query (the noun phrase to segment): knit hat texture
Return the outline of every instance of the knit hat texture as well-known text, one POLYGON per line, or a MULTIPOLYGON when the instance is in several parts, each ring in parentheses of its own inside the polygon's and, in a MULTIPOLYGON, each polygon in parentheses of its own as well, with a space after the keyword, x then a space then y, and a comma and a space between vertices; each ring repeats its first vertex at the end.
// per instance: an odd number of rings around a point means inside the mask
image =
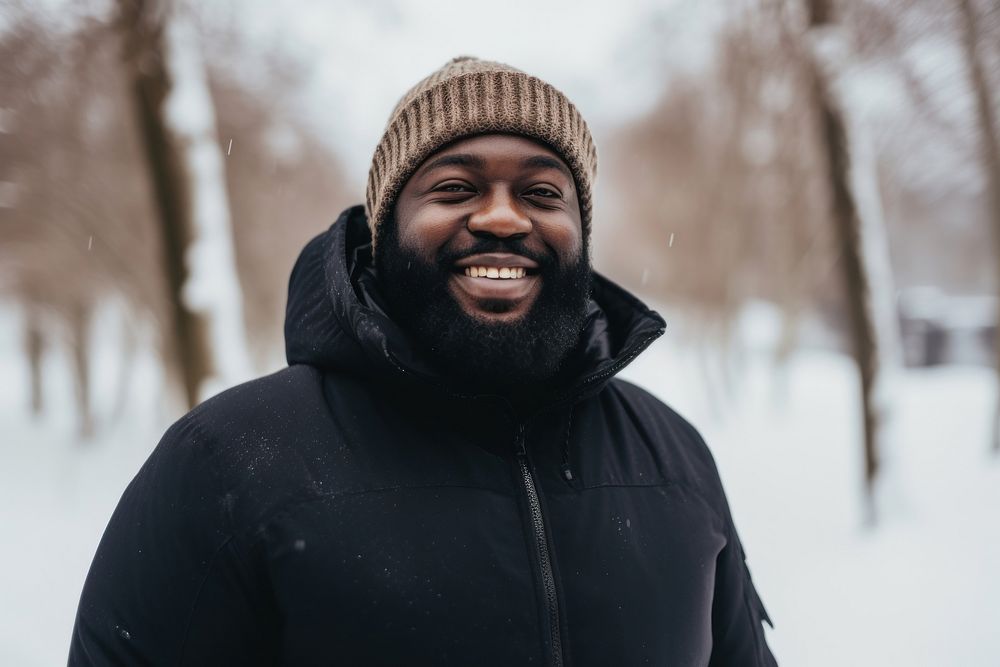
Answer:
POLYGON ((544 81, 507 65, 466 56, 453 59, 410 89, 396 105, 374 153, 366 190, 366 212, 375 245, 404 183, 426 158, 447 144, 462 138, 489 133, 511 133, 541 141, 561 156, 574 175, 584 235, 589 235, 592 210, 592 189, 596 176, 596 150, 588 126, 575 106, 557 89, 544 81))

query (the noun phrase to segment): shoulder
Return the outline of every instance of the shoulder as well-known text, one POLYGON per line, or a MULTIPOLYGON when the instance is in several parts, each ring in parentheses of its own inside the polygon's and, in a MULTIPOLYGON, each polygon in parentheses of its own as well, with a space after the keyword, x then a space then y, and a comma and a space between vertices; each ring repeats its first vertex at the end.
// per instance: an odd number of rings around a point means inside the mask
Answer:
POLYGON ((309 365, 293 365, 262 377, 245 382, 225 390, 199 404, 179 421, 189 422, 208 432, 225 433, 251 425, 258 426, 275 418, 291 417, 303 411, 315 410, 321 405, 322 383, 320 371, 309 365))
POLYGON ((317 369, 304 365, 296 365, 233 387, 201 403, 170 426, 136 479, 171 492, 181 501, 187 496, 202 502, 212 498, 226 510, 227 519, 235 530, 271 510, 294 491, 306 493, 310 490, 299 483, 304 462, 312 442, 321 442, 330 435, 324 425, 329 418, 323 397, 322 376, 317 369))
POLYGON ((165 454, 176 454, 186 450, 194 450, 204 458, 238 456, 261 448, 295 427, 316 419, 323 409, 321 377, 319 371, 310 366, 296 365, 227 389, 199 404, 168 428, 158 448, 165 454))
MULTIPOLYGON (((289 469, 287 461, 294 461, 295 421, 314 413, 322 402, 319 375, 314 369, 296 366, 234 387, 202 403, 171 425, 119 501, 102 539, 84 587, 74 633, 71 664, 92 662, 80 656, 99 656, 101 664, 181 664, 206 631, 213 630, 212 640, 227 650, 254 652, 267 635, 248 637, 254 615, 267 601, 259 597, 265 570, 249 549, 258 538, 258 521, 301 487, 268 473, 266 468, 289 469), (125 627, 131 628, 136 640, 126 646, 120 642, 125 627), (243 635, 227 637, 225 631, 247 628, 243 635)), ((249 664, 233 654, 233 664, 249 664)))
POLYGON ((682 483, 695 489, 715 507, 725 503, 724 492, 715 461, 708 444, 694 425, 675 410, 643 388, 624 380, 616 378, 610 382, 602 393, 601 400, 605 402, 605 409, 614 409, 628 423, 633 436, 631 440, 634 446, 646 449, 659 461, 668 481, 682 483))
POLYGON ((261 445, 321 418, 325 410, 323 398, 322 377, 319 369, 306 365, 294 365, 265 376, 248 381, 225 390, 199 404, 172 426, 170 430, 175 430, 200 434, 200 446, 217 453, 237 446, 242 449, 261 445))
POLYGON ((701 455, 711 456, 701 435, 691 423, 670 406, 646 390, 625 380, 615 378, 609 384, 605 392, 607 399, 616 401, 629 412, 633 419, 650 426, 654 425, 666 429, 674 440, 697 451, 701 455))

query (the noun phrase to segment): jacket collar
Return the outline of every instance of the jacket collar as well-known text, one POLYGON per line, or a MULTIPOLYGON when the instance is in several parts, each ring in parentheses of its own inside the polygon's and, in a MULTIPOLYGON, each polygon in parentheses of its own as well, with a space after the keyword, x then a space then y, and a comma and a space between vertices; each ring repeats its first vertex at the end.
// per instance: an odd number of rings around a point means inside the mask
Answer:
MULTIPOLYGON (((306 245, 291 274, 285 324, 286 354, 289 365, 303 363, 327 369, 378 377, 391 381, 413 381, 431 385, 458 397, 463 392, 441 375, 384 310, 371 267, 370 234, 362 205, 345 210, 333 225, 306 245)), ((575 370, 549 398, 553 402, 576 400, 600 390, 603 385, 662 334, 665 328, 664 319, 627 291, 595 272, 587 318, 576 353, 575 370)))

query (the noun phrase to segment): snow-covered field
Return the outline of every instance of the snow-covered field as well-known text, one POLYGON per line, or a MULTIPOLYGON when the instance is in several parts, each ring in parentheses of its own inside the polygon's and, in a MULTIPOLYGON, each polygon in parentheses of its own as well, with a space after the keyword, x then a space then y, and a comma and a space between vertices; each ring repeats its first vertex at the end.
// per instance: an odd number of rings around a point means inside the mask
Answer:
MULTIPOLYGON (((782 666, 879 667, 994 667, 1000 664, 1000 461, 986 454, 994 388, 990 371, 974 367, 955 367, 905 372, 892 396, 897 411, 880 523, 874 530, 863 526, 859 491, 860 435, 853 370, 845 358, 829 352, 799 352, 783 370, 774 370, 764 336, 756 335, 731 385, 706 388, 704 365, 669 332, 624 374, 668 401, 697 425, 717 456, 756 583, 777 627, 768 637, 782 666)), ((126 408, 117 422, 108 421, 118 371, 113 330, 100 332, 95 383, 103 428, 92 442, 77 442, 66 359, 53 351, 45 365, 49 404, 44 419, 34 423, 27 414, 27 370, 21 358, 17 312, 0 303, 0 535, 0 666, 26 667, 64 664, 76 603, 93 552, 118 497, 172 418, 163 404, 161 376, 147 355, 136 358, 126 408)))

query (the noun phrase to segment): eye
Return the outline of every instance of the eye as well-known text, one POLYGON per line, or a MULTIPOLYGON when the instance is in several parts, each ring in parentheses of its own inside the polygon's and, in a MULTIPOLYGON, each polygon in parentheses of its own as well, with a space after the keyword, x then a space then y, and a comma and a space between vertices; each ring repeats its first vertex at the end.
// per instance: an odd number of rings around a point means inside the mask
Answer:
POLYGON ((529 190, 526 194, 532 196, 539 196, 545 198, 560 198, 562 194, 550 188, 539 186, 529 190))
POLYGON ((474 192, 473 188, 467 184, 453 181, 444 183, 435 188, 434 191, 448 193, 453 193, 474 192))

